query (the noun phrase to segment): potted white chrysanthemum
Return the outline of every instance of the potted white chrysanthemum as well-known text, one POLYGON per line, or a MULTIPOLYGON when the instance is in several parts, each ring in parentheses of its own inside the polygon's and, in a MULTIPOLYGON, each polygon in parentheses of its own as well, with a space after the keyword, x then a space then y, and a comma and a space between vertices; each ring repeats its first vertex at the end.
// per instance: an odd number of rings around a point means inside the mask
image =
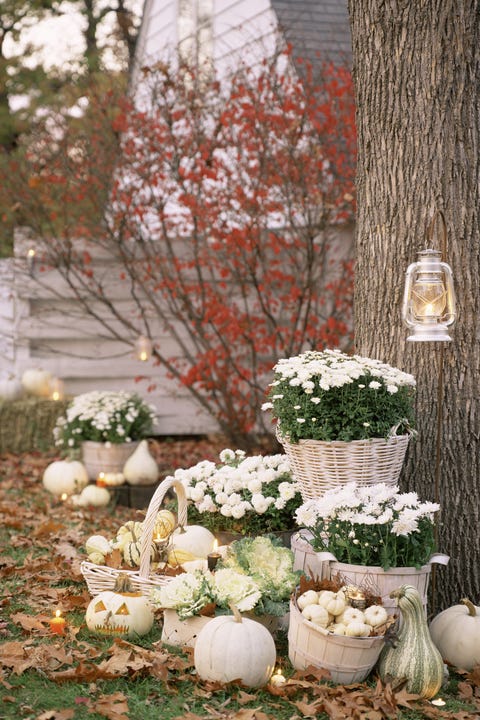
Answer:
POLYGON ((226 448, 220 452, 219 463, 204 460, 189 468, 176 470, 171 479, 180 481, 184 485, 188 502, 189 522, 193 524, 197 523, 206 527, 216 534, 258 535, 272 532, 288 534, 293 528, 293 514, 302 502, 299 486, 292 477, 288 461, 284 454, 247 456, 244 451, 226 448))
POLYGON ((413 585, 419 590, 426 608, 428 583, 432 562, 446 564, 449 557, 436 553, 435 532, 435 515, 441 507, 436 503, 420 501, 416 492, 400 493, 398 486, 379 483, 368 486, 360 486, 355 483, 349 483, 343 486, 328 490, 322 497, 309 499, 298 508, 295 515, 297 524, 302 528, 298 533, 310 545, 311 553, 307 563, 320 568, 322 563, 329 563, 328 577, 339 575, 354 586, 368 586, 369 590, 381 596, 383 605, 388 608, 394 608, 388 593, 405 583, 413 585))
POLYGON ((139 441, 151 433, 155 416, 154 408, 146 403, 138 394, 125 391, 92 391, 75 397, 67 408, 65 415, 59 418, 54 429, 55 444, 66 454, 70 454, 77 449, 81 450, 83 461, 91 478, 97 478, 99 472, 112 473, 121 472, 126 461, 135 449, 139 441))
POLYGON ((380 481, 396 483, 402 465, 409 438, 413 432, 415 380, 413 376, 378 360, 355 355, 351 356, 337 350, 309 351, 297 356, 279 360, 274 368, 274 378, 269 387, 268 398, 262 409, 271 413, 277 424, 277 437, 284 447, 296 479, 300 484, 304 499, 320 495, 332 486, 355 480, 362 484, 380 481))

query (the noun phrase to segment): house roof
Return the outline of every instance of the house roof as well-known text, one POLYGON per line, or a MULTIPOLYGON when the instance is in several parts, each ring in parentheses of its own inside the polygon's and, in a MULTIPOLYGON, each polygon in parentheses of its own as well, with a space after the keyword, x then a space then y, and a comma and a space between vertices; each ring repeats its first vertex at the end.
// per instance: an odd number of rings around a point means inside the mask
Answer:
POLYGON ((287 41, 292 44, 294 55, 314 63, 320 54, 323 59, 328 59, 334 62, 350 62, 351 56, 351 40, 347 0, 271 0, 271 5, 277 16, 280 27, 287 41))

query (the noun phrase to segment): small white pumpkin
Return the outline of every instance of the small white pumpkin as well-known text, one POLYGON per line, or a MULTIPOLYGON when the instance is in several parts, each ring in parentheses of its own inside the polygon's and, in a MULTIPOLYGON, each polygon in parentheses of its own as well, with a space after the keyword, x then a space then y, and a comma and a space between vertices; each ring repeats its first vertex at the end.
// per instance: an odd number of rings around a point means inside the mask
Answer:
POLYGON ((51 373, 40 368, 32 368, 24 371, 21 379, 21 383, 25 391, 29 394, 38 397, 49 397, 50 394, 51 382, 53 378, 51 373))
POLYGON ((97 507, 103 507, 109 504, 111 499, 110 494, 106 488, 99 487, 94 484, 90 484, 84 488, 78 497, 76 504, 82 507, 86 507, 90 506, 97 507))
POLYGON ((88 556, 88 561, 95 564, 100 565, 104 565, 105 563, 105 555, 97 551, 92 551, 88 556))
POLYGON ((307 606, 313 604, 318 604, 318 593, 314 590, 307 590, 298 597, 297 601, 297 605, 300 610, 303 610, 307 606))
POLYGON ((326 604, 336 597, 336 593, 332 591, 328 590, 321 590, 318 595, 318 602, 322 607, 326 607, 326 604))
POLYGON ((131 583, 126 574, 119 574, 113 590, 103 591, 93 598, 88 605, 85 618, 87 626, 93 633, 114 637, 124 637, 133 638, 144 635, 149 632, 153 625, 154 619, 154 613, 146 597, 140 592, 133 591, 131 583))
POLYGON ((127 460, 123 469, 123 474, 126 482, 132 485, 151 485, 157 483, 159 476, 159 469, 156 462, 149 452, 148 444, 147 440, 142 440, 132 454, 127 460))
POLYGON ((247 687, 261 687, 267 684, 275 667, 276 657, 276 648, 271 634, 262 624, 247 618, 242 618, 236 607, 230 606, 234 615, 219 616, 212 619, 201 629, 196 640, 194 651, 194 664, 199 677, 203 680, 226 683, 239 679, 247 687))
POLYGON ((352 637, 367 637, 371 634, 372 627, 366 623, 358 621, 350 621, 345 627, 345 635, 352 637))
POLYGON ((384 624, 388 620, 388 615, 387 611, 383 606, 379 605, 371 605, 364 610, 365 622, 374 628, 384 624))
POLYGON ((303 617, 316 625, 326 628, 330 621, 330 617, 328 611, 321 606, 316 604, 308 605, 302 610, 303 617))
POLYGON ((208 554, 212 552, 215 540, 215 536, 208 529, 198 525, 187 525, 182 528, 178 528, 171 537, 173 547, 187 551, 197 558, 207 558, 208 554))
POLYGON ((347 625, 352 622, 358 622, 365 623, 365 617, 364 612, 360 609, 349 606, 347 606, 342 614, 337 618, 337 622, 341 622, 347 625))
POLYGON ((78 493, 85 488, 89 481, 88 474, 83 464, 79 461, 59 460, 53 462, 48 465, 43 474, 42 481, 45 489, 56 496, 67 495, 78 493))
POLYGON ((330 614, 336 617, 342 614, 346 608, 346 599, 344 593, 341 591, 339 591, 333 595, 333 597, 328 598, 324 601, 323 606, 330 614))
POLYGON ((429 627, 431 637, 443 659, 459 669, 472 670, 474 666, 480 665, 480 607, 476 606, 466 598, 461 600, 460 604, 447 608, 434 617, 429 627))
POLYGON ((326 628, 334 634, 344 636, 346 633, 346 625, 342 623, 334 623, 326 628))

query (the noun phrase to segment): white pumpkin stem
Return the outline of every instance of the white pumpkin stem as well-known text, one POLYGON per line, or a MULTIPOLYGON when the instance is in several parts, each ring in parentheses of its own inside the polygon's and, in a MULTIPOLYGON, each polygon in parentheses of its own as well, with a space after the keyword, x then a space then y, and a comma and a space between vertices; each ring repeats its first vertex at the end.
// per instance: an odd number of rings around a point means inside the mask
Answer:
POLYGON ((476 617, 477 615, 476 609, 472 602, 467 598, 460 599, 460 603, 465 605, 466 606, 468 610, 469 616, 476 617))
POLYGON ((229 606, 233 614, 235 622, 239 622, 240 623, 243 621, 242 616, 237 607, 233 603, 229 603, 229 606))

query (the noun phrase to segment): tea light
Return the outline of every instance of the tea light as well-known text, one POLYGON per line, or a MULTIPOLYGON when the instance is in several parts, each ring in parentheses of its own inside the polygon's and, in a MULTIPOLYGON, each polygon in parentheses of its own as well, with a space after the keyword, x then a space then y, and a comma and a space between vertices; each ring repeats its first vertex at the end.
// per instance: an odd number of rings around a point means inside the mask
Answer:
POLYGON ((106 485, 105 474, 104 472, 100 472, 96 480, 96 485, 99 487, 105 487, 106 485))
POLYGON ((207 559, 208 568, 210 571, 214 571, 219 560, 220 560, 221 556, 220 552, 218 552, 218 541, 216 538, 214 541, 212 552, 208 554, 207 559))
POLYGON ((51 400, 58 401, 63 400, 65 396, 64 385, 63 381, 57 378, 53 378, 50 384, 51 400))
POLYGON ((286 679, 282 673, 281 669, 277 669, 275 673, 271 676, 270 681, 271 686, 276 687, 281 687, 286 684, 286 679))
POLYGON ((54 616, 50 620, 50 626, 51 632, 56 634, 63 635, 65 628, 66 624, 66 620, 61 616, 61 610, 57 609, 54 616))
POLYGON ((442 707, 446 705, 446 701, 445 701, 440 697, 433 700, 432 699, 431 704, 438 707, 442 707))

